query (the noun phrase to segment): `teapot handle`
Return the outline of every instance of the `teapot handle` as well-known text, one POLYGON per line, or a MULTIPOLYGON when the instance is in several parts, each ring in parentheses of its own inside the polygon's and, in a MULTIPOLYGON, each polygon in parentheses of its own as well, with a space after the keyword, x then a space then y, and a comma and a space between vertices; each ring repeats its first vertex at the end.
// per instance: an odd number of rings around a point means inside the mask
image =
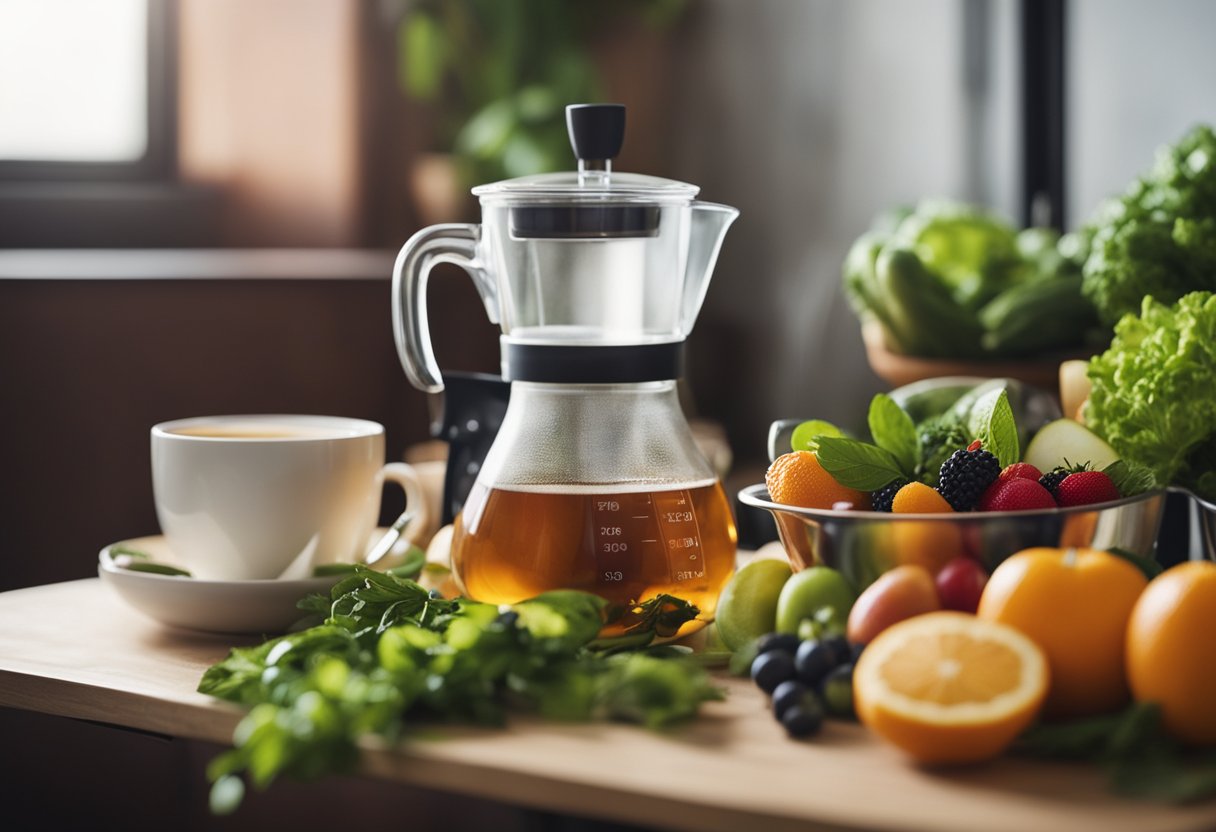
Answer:
POLYGON ((393 332, 399 356, 407 376, 415 387, 433 393, 441 392, 444 387, 441 373, 434 356, 430 336, 426 303, 426 288, 431 268, 440 263, 450 263, 459 266, 469 273, 486 308, 491 323, 499 322, 497 287, 478 255, 481 226, 476 224, 440 224, 423 229, 412 236, 401 249, 394 264, 392 291, 393 332))

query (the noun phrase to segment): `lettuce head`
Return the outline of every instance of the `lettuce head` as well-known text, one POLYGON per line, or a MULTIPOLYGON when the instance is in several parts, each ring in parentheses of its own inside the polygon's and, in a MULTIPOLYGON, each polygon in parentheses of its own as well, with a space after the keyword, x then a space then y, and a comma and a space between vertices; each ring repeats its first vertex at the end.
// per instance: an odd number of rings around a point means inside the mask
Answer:
POLYGON ((1093 387, 1085 412, 1086 425, 1105 439, 1126 461, 1150 468, 1160 484, 1173 483, 1191 487, 1208 499, 1216 499, 1216 296, 1209 292, 1191 292, 1170 306, 1148 297, 1143 298, 1140 315, 1127 314, 1118 322, 1110 349, 1090 361, 1088 371, 1093 387))

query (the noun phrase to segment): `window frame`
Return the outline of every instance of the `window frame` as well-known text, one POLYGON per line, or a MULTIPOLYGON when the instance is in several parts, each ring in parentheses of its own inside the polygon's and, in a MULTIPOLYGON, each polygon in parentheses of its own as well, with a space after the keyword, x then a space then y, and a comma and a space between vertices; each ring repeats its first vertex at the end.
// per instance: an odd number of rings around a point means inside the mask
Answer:
POLYGON ((0 189, 9 184, 108 182, 143 182, 172 180, 177 174, 177 104, 176 96, 177 0, 147 0, 148 17, 146 50, 147 74, 147 145, 143 156, 135 160, 114 162, 29 160, 0 160, 0 189))

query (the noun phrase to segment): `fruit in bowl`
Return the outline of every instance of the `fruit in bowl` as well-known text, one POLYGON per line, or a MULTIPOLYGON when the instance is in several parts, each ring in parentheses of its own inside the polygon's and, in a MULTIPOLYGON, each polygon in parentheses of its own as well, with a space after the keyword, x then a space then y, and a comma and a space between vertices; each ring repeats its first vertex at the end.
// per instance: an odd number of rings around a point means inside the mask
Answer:
POLYGON ((880 393, 872 402, 868 413, 869 438, 856 438, 821 420, 802 424, 793 432, 789 451, 775 458, 763 484, 740 492, 743 503, 768 509, 776 519, 779 535, 795 571, 820 563, 840 569, 860 592, 881 574, 899 565, 918 565, 935 576, 951 562, 966 558, 987 574, 1012 552, 1036 546, 1119 547, 1149 558, 1152 554, 1163 501, 1151 473, 1117 458, 1109 445, 1078 422, 1062 419, 1049 422, 1028 440, 1026 455, 1005 387, 991 384, 943 414, 921 414, 919 422, 892 397, 880 393))

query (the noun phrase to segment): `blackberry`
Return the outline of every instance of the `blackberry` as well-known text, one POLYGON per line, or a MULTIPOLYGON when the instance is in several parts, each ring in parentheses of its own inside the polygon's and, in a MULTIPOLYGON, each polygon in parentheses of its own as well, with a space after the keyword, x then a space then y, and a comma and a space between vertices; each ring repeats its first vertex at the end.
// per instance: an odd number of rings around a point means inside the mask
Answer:
POLYGON ((981 449, 978 439, 965 449, 954 452, 942 465, 937 489, 956 512, 971 511, 987 487, 999 477, 1001 470, 1000 463, 992 453, 981 449))
POLYGON ((877 511, 890 513, 892 510, 893 501, 896 494, 909 481, 902 479, 897 479, 886 486, 871 493, 872 510, 877 511))
POLYGON ((1071 473, 1068 469, 1061 467, 1056 468, 1040 477, 1038 483, 1049 491, 1053 497, 1056 497, 1057 489, 1061 482, 1071 473))

